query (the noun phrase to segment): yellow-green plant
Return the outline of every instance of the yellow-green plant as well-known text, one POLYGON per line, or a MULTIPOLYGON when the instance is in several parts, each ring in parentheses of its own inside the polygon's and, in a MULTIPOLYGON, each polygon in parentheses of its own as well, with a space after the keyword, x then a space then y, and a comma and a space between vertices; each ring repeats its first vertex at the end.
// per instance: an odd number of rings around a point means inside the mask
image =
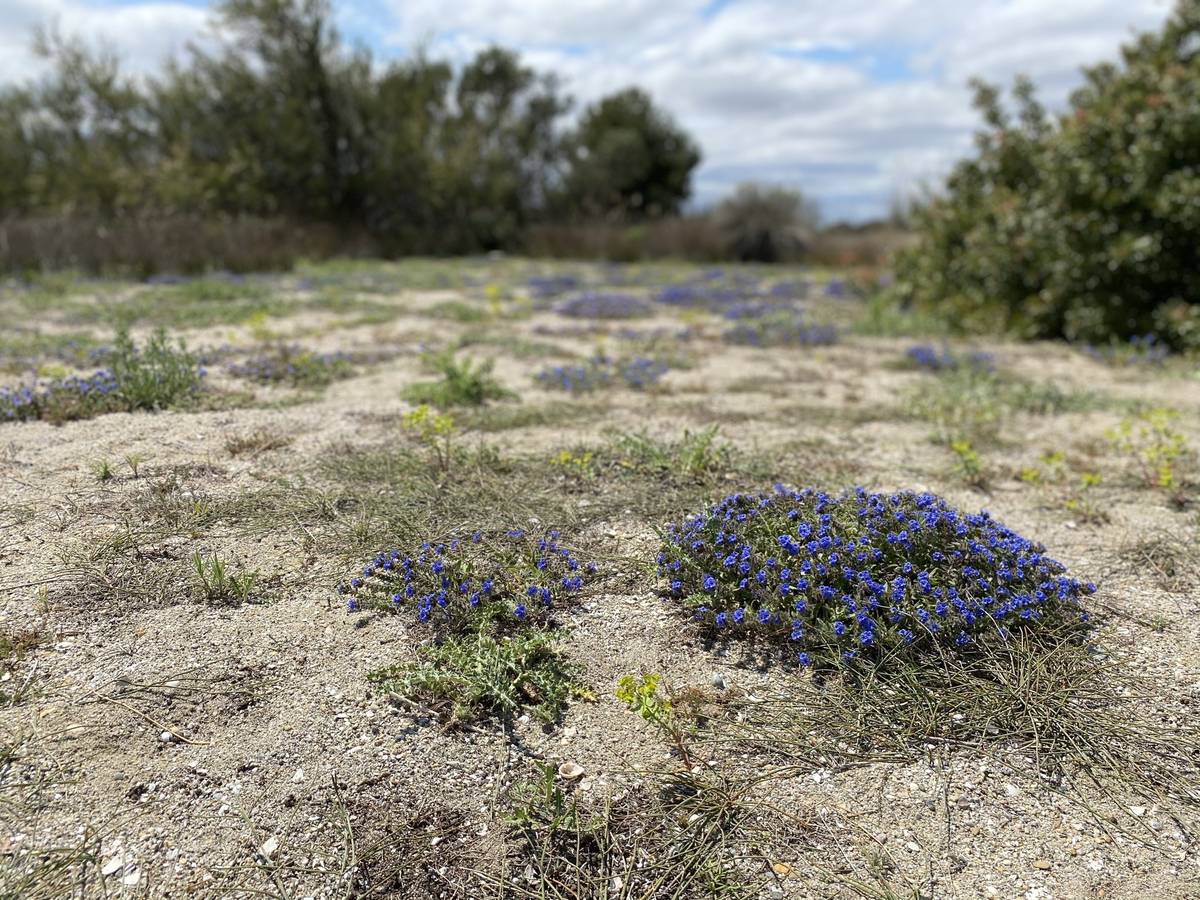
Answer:
POLYGON ((428 405, 422 404, 402 416, 403 427, 408 431, 414 433, 419 441, 430 450, 436 467, 443 472, 449 472, 453 454, 453 437, 455 430, 453 419, 448 414, 434 413, 428 405))
POLYGON ((1044 452, 1039 459, 1039 465, 1022 468, 1019 475, 1021 481, 1028 484, 1041 485, 1050 482, 1056 483, 1063 478, 1065 467, 1065 455, 1062 451, 1055 450, 1044 452))
POLYGON ((685 742, 686 734, 675 713, 671 699, 667 696, 659 696, 658 689, 662 677, 653 673, 639 676, 625 675, 618 680, 615 696, 643 719, 661 730, 671 739, 682 761, 689 767, 693 764, 685 742))
POLYGON ((583 479, 589 478, 594 474, 593 457, 592 451, 579 451, 578 453, 563 449, 550 458, 550 465, 561 469, 569 475, 583 479))
POLYGON ((1184 435, 1173 427, 1179 412, 1168 408, 1155 408, 1123 419, 1119 425, 1108 433, 1109 440, 1116 449, 1133 457, 1139 467, 1143 481, 1148 486, 1174 492, 1179 488, 1178 465, 1189 451, 1184 435))
POLYGON ((988 480, 979 454, 969 440, 953 440, 950 445, 951 451, 955 454, 956 460, 955 465, 956 473, 968 484, 975 487, 983 487, 988 480))
POLYGON ((1090 471, 1083 471, 1080 475, 1078 480, 1069 486, 1067 496, 1063 502, 1064 508, 1086 522, 1099 523, 1108 521, 1108 514, 1093 502, 1091 494, 1094 488, 1101 483, 1101 477, 1098 473, 1090 471))

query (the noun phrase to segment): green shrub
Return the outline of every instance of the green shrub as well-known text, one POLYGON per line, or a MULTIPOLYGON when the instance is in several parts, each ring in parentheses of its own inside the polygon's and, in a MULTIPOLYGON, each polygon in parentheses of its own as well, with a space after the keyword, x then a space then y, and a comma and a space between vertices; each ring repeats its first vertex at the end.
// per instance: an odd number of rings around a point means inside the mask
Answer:
POLYGON ((122 329, 116 335, 108 366, 118 386, 118 393, 130 410, 166 408, 199 391, 203 374, 194 357, 188 352, 182 341, 173 347, 164 329, 156 330, 141 348, 136 347, 126 330, 122 329))
POLYGON ((503 387, 491 374, 494 363, 490 360, 474 365, 469 359, 459 360, 450 352, 434 355, 430 360, 432 367, 442 375, 441 380, 434 382, 420 382, 410 385, 406 393, 407 399, 416 404, 429 404, 442 408, 453 406, 480 406, 490 400, 514 398, 514 394, 503 387))
POLYGON ((1195 149, 1200 143, 1200 5, 1191 0, 1180 4, 1160 33, 1143 35, 1123 49, 1121 64, 1102 64, 1086 70, 1086 84, 1072 96, 1070 112, 1056 120, 1047 117, 1027 79, 1018 79, 1013 92, 1019 112, 1015 122, 1003 108, 997 88, 977 82, 975 103, 987 125, 977 136, 978 155, 959 164, 948 179, 946 193, 915 212, 919 242, 897 255, 895 293, 905 305, 935 309, 967 329, 1005 328, 1026 336, 1100 342, 1153 332, 1175 347, 1200 347, 1200 271, 1194 263, 1200 241, 1200 174, 1195 149))
POLYGON ((18 421, 40 419, 56 423, 89 418, 109 412, 168 408, 192 397, 201 390, 205 373, 181 342, 174 348, 163 330, 158 330, 139 350, 125 329, 117 333, 112 347, 98 355, 109 366, 88 376, 71 375, 45 383, 20 384, 13 388, 0 387, 0 421, 18 421))

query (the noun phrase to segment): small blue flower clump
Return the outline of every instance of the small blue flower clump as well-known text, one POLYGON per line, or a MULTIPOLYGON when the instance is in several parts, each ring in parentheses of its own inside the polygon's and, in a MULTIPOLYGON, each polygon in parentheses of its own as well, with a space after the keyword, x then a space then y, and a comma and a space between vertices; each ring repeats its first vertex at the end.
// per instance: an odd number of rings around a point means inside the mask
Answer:
POLYGON ((737 323, 724 333, 726 343, 757 347, 803 346, 823 346, 835 344, 840 336, 835 326, 809 323, 802 309, 791 305, 784 306, 763 302, 739 304, 731 307, 725 315, 737 323))
POLYGON ((290 345, 252 356, 240 362, 230 364, 226 369, 231 376, 262 384, 285 383, 291 384, 310 383, 322 384, 352 375, 355 356, 344 352, 324 353, 311 353, 295 345, 290 345))
POLYGON ((544 388, 575 393, 585 393, 620 383, 639 391, 654 387, 668 370, 668 366, 659 360, 642 357, 618 360, 600 354, 583 363, 546 367, 533 376, 544 388))
POLYGON ((648 302, 630 294, 587 292, 562 302, 554 309, 559 315, 578 318, 616 319, 633 318, 647 316, 652 312, 652 308, 648 302))
POLYGON ((468 536, 450 535, 440 540, 423 542, 413 553, 402 553, 397 549, 383 551, 367 562, 357 574, 338 587, 351 611, 367 608, 414 613, 419 621, 440 624, 457 622, 477 611, 522 620, 544 617, 555 606, 580 593, 596 571, 595 563, 583 564, 572 550, 559 545, 559 532, 552 530, 538 538, 517 527, 486 537, 478 531, 468 536))
POLYGON ((931 493, 904 492, 886 495, 859 488, 834 496, 810 488, 799 491, 777 486, 772 494, 732 494, 711 509, 667 530, 657 569, 670 595, 687 602, 695 619, 725 633, 758 633, 792 647, 800 664, 831 664, 856 658, 879 659, 894 653, 927 653, 939 648, 964 653, 981 641, 1009 638, 1015 631, 1087 622, 1080 600, 1096 589, 1066 576, 1065 566, 1045 555, 1045 548, 993 520, 988 513, 962 514, 931 493))
POLYGON ((980 351, 973 351, 963 356, 955 354, 948 347, 943 346, 940 351, 932 345, 922 344, 910 347, 906 352, 906 358, 911 365, 918 369, 931 372, 939 372, 956 370, 964 368, 980 372, 990 372, 994 370, 995 360, 992 354, 980 351))
POLYGON ((527 281, 530 296, 536 300, 542 300, 558 297, 580 287, 580 281, 577 277, 570 275, 552 275, 550 276, 531 276, 527 281))
POLYGON ((641 357, 637 357, 621 362, 618 366, 618 370, 621 380, 630 387, 639 390, 643 390, 656 385, 668 369, 666 364, 658 360, 641 357))
POLYGON ((747 320, 756 320, 782 312, 790 311, 791 308, 762 300, 748 300, 731 304, 723 310, 722 317, 730 321, 747 320))
POLYGON ((1081 348, 1085 354, 1098 361, 1117 366, 1144 366, 1148 367, 1163 365, 1171 355, 1170 348, 1153 334, 1147 334, 1143 336, 1134 336, 1124 343, 1116 343, 1100 346, 1086 344, 1081 348))
POLYGON ((658 303, 677 308, 705 310, 719 312, 733 305, 746 300, 752 295, 745 290, 735 287, 726 287, 710 284, 681 283, 667 285, 660 289, 654 298, 658 303))
POLYGON ((848 292, 848 288, 846 282, 840 279, 834 278, 827 281, 824 286, 824 293, 826 297, 839 299, 847 296, 848 292))
POLYGON ((48 411, 54 410, 54 418, 80 418, 117 408, 118 381, 110 370, 101 369, 88 376, 71 376, 42 383, 22 383, 13 388, 0 387, 0 421, 32 420, 47 417, 48 411))
POLYGON ((807 298, 810 288, 809 283, 803 279, 778 281, 770 287, 769 292, 771 297, 780 300, 803 300, 807 298))

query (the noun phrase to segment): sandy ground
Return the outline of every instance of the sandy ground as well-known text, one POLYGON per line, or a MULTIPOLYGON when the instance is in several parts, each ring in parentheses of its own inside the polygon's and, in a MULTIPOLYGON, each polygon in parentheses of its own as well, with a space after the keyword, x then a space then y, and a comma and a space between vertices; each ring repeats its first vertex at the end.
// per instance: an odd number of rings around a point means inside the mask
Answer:
MULTIPOLYGON (((1196 587, 1198 515, 1137 482, 1131 464, 1104 440, 1129 401, 1179 409, 1178 429, 1200 447, 1200 383, 1182 368, 1145 372, 1108 366, 1063 346, 984 343, 1005 371, 1106 397, 1100 408, 1051 416, 1013 414, 996 445, 977 446, 992 477, 983 491, 954 475, 952 454, 930 439, 932 425, 909 417, 904 397, 934 377, 896 366, 911 340, 848 335, 833 347, 756 349, 723 344, 715 317, 688 314, 691 339, 664 344, 690 364, 670 371, 654 393, 619 389, 579 400, 539 388, 530 376, 549 361, 517 344, 534 340, 582 356, 597 342, 621 348, 620 329, 679 331, 682 315, 668 310, 634 322, 581 322, 505 300, 505 315, 478 324, 429 317, 448 298, 485 306, 479 289, 373 295, 396 310, 388 321, 363 324, 313 310, 270 320, 271 328, 319 351, 388 349, 396 354, 318 392, 253 387, 250 405, 206 411, 116 414, 61 425, 0 424, 0 606, 8 633, 35 628, 42 642, 4 676, 29 688, 0 718, 13 758, 2 771, 6 796, 24 798, 6 808, 0 851, 9 878, 53 848, 83 847, 89 855, 62 884, 85 896, 176 897, 390 895, 377 879, 369 894, 348 842, 431 846, 442 864, 392 890, 395 896, 493 896, 477 883, 456 893, 458 867, 494 868, 503 848, 502 797, 535 761, 578 763, 586 774, 567 790, 619 799, 671 762, 669 746, 611 695, 625 672, 658 671, 673 685, 709 685, 717 674, 730 691, 787 690, 790 670, 749 667, 705 645, 657 594, 653 578, 613 578, 563 617, 567 654, 581 666, 596 700, 575 702, 554 728, 527 721, 452 731, 377 694, 365 678, 374 668, 411 658, 424 633, 407 617, 354 616, 333 591, 354 567, 292 520, 262 530, 215 520, 193 530, 153 532, 142 501, 153 482, 170 477, 183 501, 233 499, 284 478, 305 477, 327 456, 396 442, 405 385, 424 377, 417 349, 481 331, 495 338, 465 352, 495 361, 498 380, 520 394, 520 408, 577 401, 580 419, 486 433, 505 455, 548 457, 561 448, 602 441, 611 428, 670 436, 714 424, 735 448, 776 462, 770 476, 794 484, 932 489, 964 509, 986 508, 1010 526, 1041 541, 1078 576, 1096 581, 1105 614, 1100 639, 1128 670, 1151 679, 1167 698, 1198 703, 1200 592, 1196 587), (194 600, 182 580, 193 552, 222 554, 260 572, 265 602, 218 606, 194 600), (1104 476, 1094 502, 1109 512, 1108 522, 1086 523, 1063 507, 1061 487, 1024 484, 1017 474, 1051 449, 1104 476), (1167 574, 1134 552, 1140 541, 1165 534, 1186 556, 1167 574), (291 442, 256 454, 230 455, 228 440, 265 430, 291 442), (117 477, 98 484, 92 466, 111 459, 117 477), (455 829, 439 842, 438 815, 452 817, 455 829), (130 532, 142 534, 133 547, 111 543, 130 532), (140 456, 138 477, 120 460, 140 456)), ((1175 825, 1152 805, 1134 813, 1151 827, 1157 846, 1144 846, 1113 825, 1112 811, 1005 769, 995 756, 963 752, 837 771, 792 772, 764 790, 822 838, 797 824, 783 875, 764 887, 762 896, 846 896, 1186 898, 1200 896, 1200 858, 1175 825)), ((653 559, 655 525, 688 509, 588 511, 604 484, 582 489, 570 543, 603 560, 653 559)), ((191 346, 251 345, 251 328, 183 329, 191 346)), ((848 323, 856 313, 853 301, 821 301, 823 313, 848 323)), ((209 379, 214 389, 245 390, 217 366, 209 379)), ((27 327, 64 327, 52 306, 27 327)))

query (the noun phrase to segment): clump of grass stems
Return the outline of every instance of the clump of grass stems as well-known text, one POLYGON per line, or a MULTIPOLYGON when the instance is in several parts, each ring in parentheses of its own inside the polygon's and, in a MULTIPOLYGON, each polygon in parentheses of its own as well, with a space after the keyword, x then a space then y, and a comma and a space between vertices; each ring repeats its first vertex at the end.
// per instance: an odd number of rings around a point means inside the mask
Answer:
MULTIPOLYGON (((1175 711, 1154 684, 1117 667, 1100 649, 1083 641, 1075 629, 1018 634, 1008 640, 983 643, 967 656, 939 652, 918 660, 894 655, 863 666, 797 678, 784 693, 731 703, 701 738, 728 752, 760 753, 784 767, 843 768, 882 762, 907 762, 940 748, 971 751, 992 757, 1000 767, 1053 788, 1088 806, 1090 797, 1111 801, 1126 812, 1131 801, 1155 805, 1187 831, 1200 808, 1200 730, 1184 711, 1175 711)), ((1126 817, 1143 839, 1152 843, 1156 835, 1135 817, 1126 817)))
POLYGON ((503 886, 512 897, 551 900, 625 900, 654 897, 704 897, 742 900, 761 896, 772 876, 763 847, 771 839, 751 795, 757 779, 740 779, 703 771, 675 772, 664 776, 656 786, 645 786, 618 799, 608 796, 589 807, 555 783, 553 767, 545 766, 540 777, 518 784, 509 798, 512 809, 508 822, 512 847, 503 881, 496 879, 494 887, 503 886))

